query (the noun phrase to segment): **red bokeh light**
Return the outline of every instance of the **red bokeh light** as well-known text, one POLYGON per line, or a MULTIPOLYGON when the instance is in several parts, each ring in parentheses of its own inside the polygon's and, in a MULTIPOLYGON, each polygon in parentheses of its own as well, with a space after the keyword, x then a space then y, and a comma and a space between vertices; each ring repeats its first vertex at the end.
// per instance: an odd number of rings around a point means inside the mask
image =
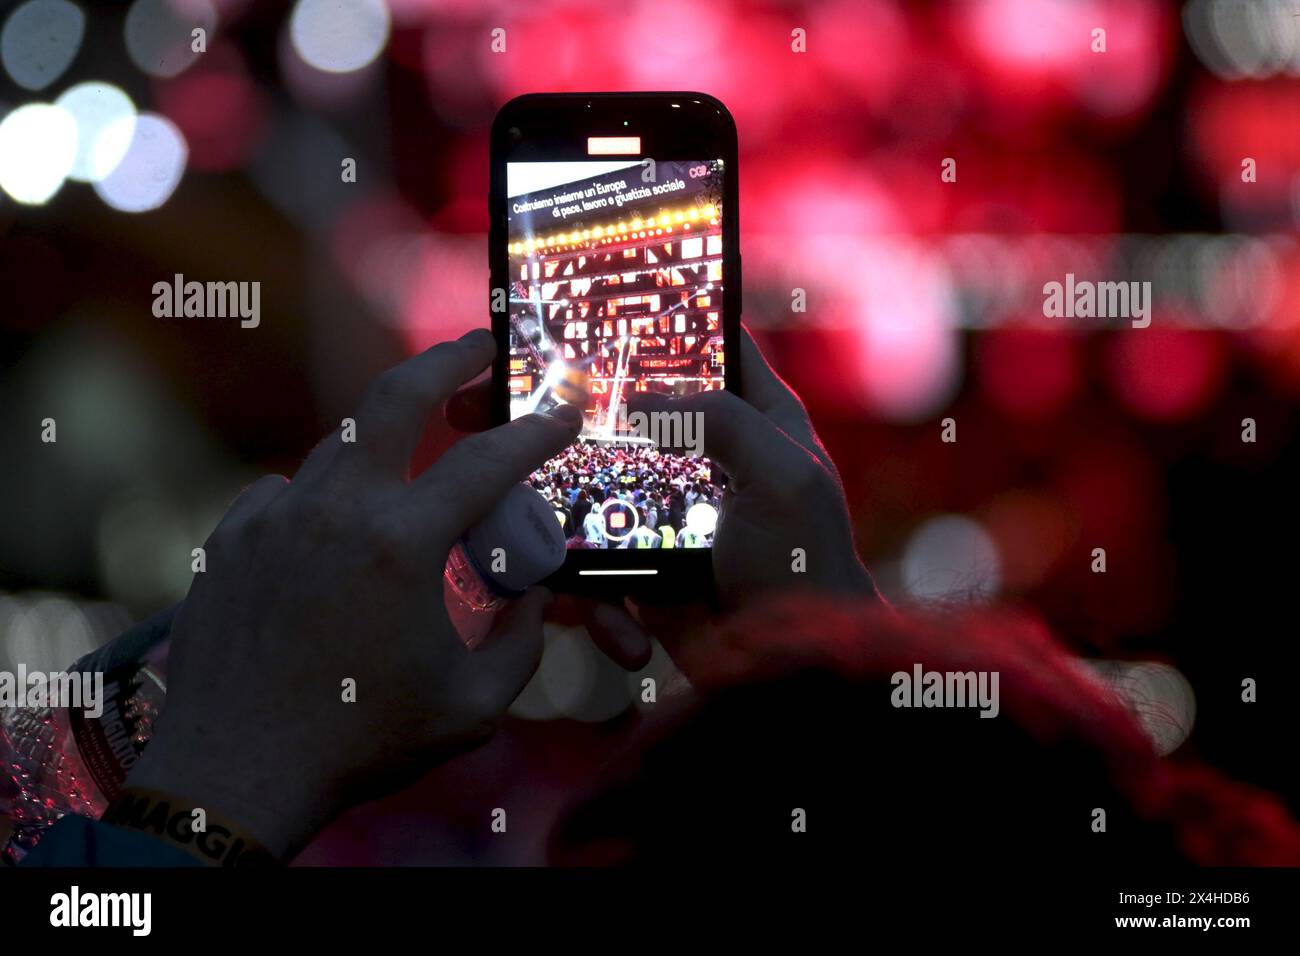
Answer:
POLYGON ((1068 107, 1080 105, 1103 118, 1130 117, 1149 107, 1168 69, 1173 45, 1167 5, 1157 0, 977 0, 964 6, 951 23, 956 43, 966 48, 1000 109, 991 118, 1003 128, 1027 129, 1053 115, 1064 116, 1068 107), (1094 51, 1094 30, 1104 30, 1105 52, 1094 51))
POLYGON ((998 495, 980 515, 980 520, 996 544, 1001 564, 1002 586, 1005 591, 1014 593, 1032 588, 1046 579, 1077 536, 1078 530, 1071 514, 1054 495, 1041 491, 1017 490, 998 495))
POLYGON ((979 382, 990 403, 1001 411, 1017 419, 1035 421, 1049 419, 1061 413, 1078 392, 1081 377, 1074 335, 1067 332, 1019 327, 988 331, 979 343, 977 353, 977 373, 979 382))
POLYGON ((1108 360, 1111 384, 1120 400, 1134 415, 1150 421, 1167 422, 1186 420, 1201 412, 1219 392, 1226 373, 1224 346, 1220 333, 1194 329, 1164 328, 1154 325, 1150 328, 1119 331, 1110 340, 1108 360))
POLYGON ((194 67, 172 79, 158 82, 156 94, 160 111, 174 122, 186 140, 189 150, 189 165, 197 171, 224 171, 239 168, 246 164, 260 140, 265 127, 265 108, 262 94, 249 79, 240 54, 228 46, 217 46, 201 57, 194 67))

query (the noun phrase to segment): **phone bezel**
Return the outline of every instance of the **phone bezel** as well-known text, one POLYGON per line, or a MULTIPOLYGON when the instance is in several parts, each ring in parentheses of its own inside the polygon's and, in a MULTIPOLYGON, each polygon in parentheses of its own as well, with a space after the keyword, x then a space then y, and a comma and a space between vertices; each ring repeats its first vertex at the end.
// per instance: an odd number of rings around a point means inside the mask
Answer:
MULTIPOLYGON (((722 324, 726 365, 725 389, 741 394, 739 356, 742 273, 739 239, 737 136, 734 119, 720 100, 699 92, 602 92, 598 93, 535 93, 514 98, 502 106, 493 122, 490 141, 489 234, 489 293, 508 284, 506 164, 511 161, 588 161, 587 136, 641 136, 641 155, 658 161, 720 159, 724 163, 722 216, 724 294, 722 324)), ((544 582, 550 589, 571 593, 635 596, 666 603, 698 599, 712 591, 712 549, 628 549, 568 550, 564 566, 544 582), (654 570, 654 574, 628 574, 634 570, 654 570)), ((493 366, 492 417, 494 424, 506 423, 509 413, 508 381, 509 315, 490 312, 498 352, 493 366)))

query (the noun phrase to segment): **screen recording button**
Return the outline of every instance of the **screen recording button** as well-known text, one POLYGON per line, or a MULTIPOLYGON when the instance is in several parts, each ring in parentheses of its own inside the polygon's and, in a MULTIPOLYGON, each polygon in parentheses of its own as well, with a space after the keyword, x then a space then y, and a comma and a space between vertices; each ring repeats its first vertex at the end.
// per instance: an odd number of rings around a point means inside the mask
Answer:
POLYGON ((603 519, 605 536, 611 540, 620 542, 625 540, 633 534, 639 525, 640 518, 638 510, 634 505, 617 499, 611 499, 593 507, 593 511, 603 519))

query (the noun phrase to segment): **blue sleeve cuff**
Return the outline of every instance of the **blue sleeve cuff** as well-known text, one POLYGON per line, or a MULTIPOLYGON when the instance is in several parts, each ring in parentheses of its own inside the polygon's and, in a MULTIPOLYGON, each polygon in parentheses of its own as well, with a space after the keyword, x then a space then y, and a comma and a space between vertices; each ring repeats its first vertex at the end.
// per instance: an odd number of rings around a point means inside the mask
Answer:
POLYGON ((48 831, 33 850, 25 856, 20 865, 35 867, 179 867, 204 866, 202 862, 185 852, 147 834, 118 827, 75 815, 70 815, 63 818, 48 831))

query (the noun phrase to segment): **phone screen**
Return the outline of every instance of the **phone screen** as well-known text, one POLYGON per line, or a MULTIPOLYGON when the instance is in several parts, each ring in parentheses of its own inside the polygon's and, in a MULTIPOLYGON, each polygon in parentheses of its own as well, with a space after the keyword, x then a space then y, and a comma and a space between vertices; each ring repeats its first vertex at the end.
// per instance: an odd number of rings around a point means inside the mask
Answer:
POLYGON ((604 161, 514 162, 506 163, 509 324, 508 388, 511 419, 565 402, 582 407, 585 426, 576 442, 531 475, 531 484, 549 500, 571 549, 698 549, 711 547, 721 496, 710 461, 702 455, 702 430, 680 413, 637 414, 634 396, 647 392, 679 397, 725 386, 724 322, 723 163, 720 159, 653 162, 642 158, 604 161))

